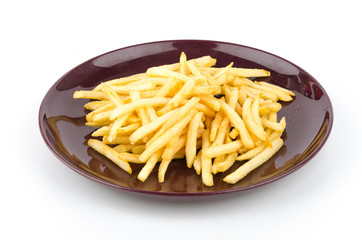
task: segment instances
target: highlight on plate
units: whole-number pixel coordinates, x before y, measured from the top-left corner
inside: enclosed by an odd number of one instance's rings
[[[131,163],[144,165],[138,175],[138,180],[145,181],[158,163],[158,181],[164,183],[169,164],[174,160],[183,161],[200,176],[204,185],[213,186],[213,174],[226,171],[237,161],[244,161],[242,165],[223,179],[227,183],[234,184],[272,157],[283,145],[282,134],[286,126],[285,116],[278,121],[277,113],[282,107],[279,101],[293,101],[294,92],[256,79],[270,76],[270,72],[262,69],[235,68],[232,63],[225,67],[214,67],[217,60],[209,56],[188,60],[184,52],[177,63],[149,68],[146,72],[101,83],[90,91],[76,91],[73,97],[91,99],[84,107],[91,111],[86,117],[86,125],[96,127],[88,144],[92,148],[112,161],[125,171],[132,174]]]

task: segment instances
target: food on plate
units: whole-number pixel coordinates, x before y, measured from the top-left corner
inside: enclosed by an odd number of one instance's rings
[[[285,116],[278,121],[277,113],[283,107],[278,101],[293,101],[294,92],[258,79],[262,77],[270,77],[270,72],[263,69],[238,68],[231,63],[224,67],[215,67],[217,59],[207,56],[188,60],[185,53],[181,53],[179,62],[150,68],[145,72],[100,83],[93,90],[77,91],[72,96],[77,99],[83,98],[92,100],[83,106],[91,112],[86,115],[86,125],[97,128],[88,141],[89,146],[112,161],[127,173],[132,173],[132,164],[143,164],[138,176],[139,181],[145,181],[159,161],[158,174],[159,183],[165,181],[169,164],[175,159],[183,159],[188,168],[193,168],[201,178],[204,185],[211,186],[215,183],[212,175],[229,170],[238,160],[245,163],[222,179],[229,184],[234,184],[272,157],[283,145],[282,134],[286,126]]]

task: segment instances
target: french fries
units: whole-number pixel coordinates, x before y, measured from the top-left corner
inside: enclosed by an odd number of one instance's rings
[[[226,176],[223,180],[228,183],[233,184],[239,181],[240,180],[253,170],[265,162],[275,154],[283,145],[283,141],[281,138],[275,139],[277,140],[272,141],[272,147],[268,147],[264,149],[261,153],[257,155],[241,166],[235,171],[232,173]]]
[[[194,59],[187,59],[186,53],[181,53],[179,62],[166,65],[151,67],[146,72],[101,83],[92,90],[74,92],[73,97],[77,99],[92,99],[84,107],[90,111],[86,116],[86,125],[99,128],[92,133],[92,138],[88,140],[88,145],[127,172],[132,174],[131,164],[144,164],[138,175],[139,181],[146,181],[152,171],[158,167],[158,179],[161,183],[167,180],[167,169],[173,159],[183,159],[188,168],[193,168],[205,186],[214,186],[213,174],[228,171],[237,160],[245,162],[236,171],[227,173],[223,180],[227,183],[234,184],[242,179],[249,173],[272,157],[283,145],[282,134],[286,127],[286,120],[284,116],[278,121],[277,113],[283,106],[277,101],[292,101],[295,94],[291,91],[263,81],[254,81],[254,78],[270,77],[270,72],[263,69],[251,69],[236,67],[233,62],[223,67],[215,67],[216,59],[206,56]]]

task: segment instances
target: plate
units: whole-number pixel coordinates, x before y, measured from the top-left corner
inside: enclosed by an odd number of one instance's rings
[[[333,120],[333,112],[330,100],[325,90],[311,75],[296,65],[282,58],[270,53],[250,47],[224,42],[201,40],[171,40],[140,44],[123,48],[109,52],[86,61],[68,72],[55,83],[46,94],[41,104],[39,112],[39,122],[40,130],[45,142],[51,151],[66,165],[80,174],[97,182],[119,189],[151,194],[192,196],[227,193],[251,189],[269,183],[286,176],[310,161],[323,146],[331,131]],[[186,53],[189,59],[207,55],[217,59],[217,66],[225,66],[232,61],[235,67],[256,68],[262,68],[271,72],[271,76],[262,80],[290,89],[296,94],[294,101],[285,104],[277,117],[286,116],[287,126],[283,137],[285,141],[284,145],[275,156],[233,186],[222,181],[224,176],[238,167],[237,163],[228,172],[215,175],[213,187],[207,187],[202,184],[200,176],[196,175],[195,171],[186,167],[183,160],[173,160],[166,174],[164,183],[158,183],[157,178],[157,165],[146,181],[142,182],[137,179],[137,175],[142,166],[133,165],[133,174],[126,173],[109,160],[88,147],[86,143],[94,129],[84,125],[86,111],[83,106],[88,100],[74,100],[72,96],[75,90],[89,90],[101,82],[138,73],[145,72],[149,67],[177,62],[182,51]]]

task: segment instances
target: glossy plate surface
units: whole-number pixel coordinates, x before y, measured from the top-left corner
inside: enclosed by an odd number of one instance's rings
[[[84,62],[67,73],[54,84],[44,98],[39,111],[39,127],[45,142],[53,153],[66,165],[77,172],[95,181],[120,189],[145,193],[171,195],[201,195],[227,193],[249,189],[271,182],[285,176],[301,167],[310,160],[321,149],[328,137],[332,127],[333,119],[333,111],[329,97],[321,85],[310,75],[305,71],[291,62],[269,53],[245,46],[222,42],[198,40],[173,40],[141,44],[120,49],[104,54]],[[222,67],[234,61],[234,67],[255,68],[262,68],[271,72],[271,77],[260,79],[292,90],[296,95],[294,101],[283,105],[282,110],[278,114],[279,118],[286,116],[287,126],[283,138],[285,142],[280,151],[271,159],[248,175],[234,186],[221,181],[224,176],[237,168],[237,163],[229,171],[215,175],[213,187],[203,186],[201,179],[192,169],[188,169],[182,160],[174,160],[170,165],[165,178],[165,182],[161,184],[157,180],[158,164],[145,182],[138,181],[137,176],[142,166],[132,165],[134,173],[130,175],[119,168],[109,160],[89,148],[86,143],[95,128],[84,126],[86,111],[83,106],[88,100],[73,99],[72,94],[77,90],[89,90],[101,82],[146,71],[148,67],[178,62],[181,51],[186,53],[188,59],[209,55],[217,59],[217,66]]]

